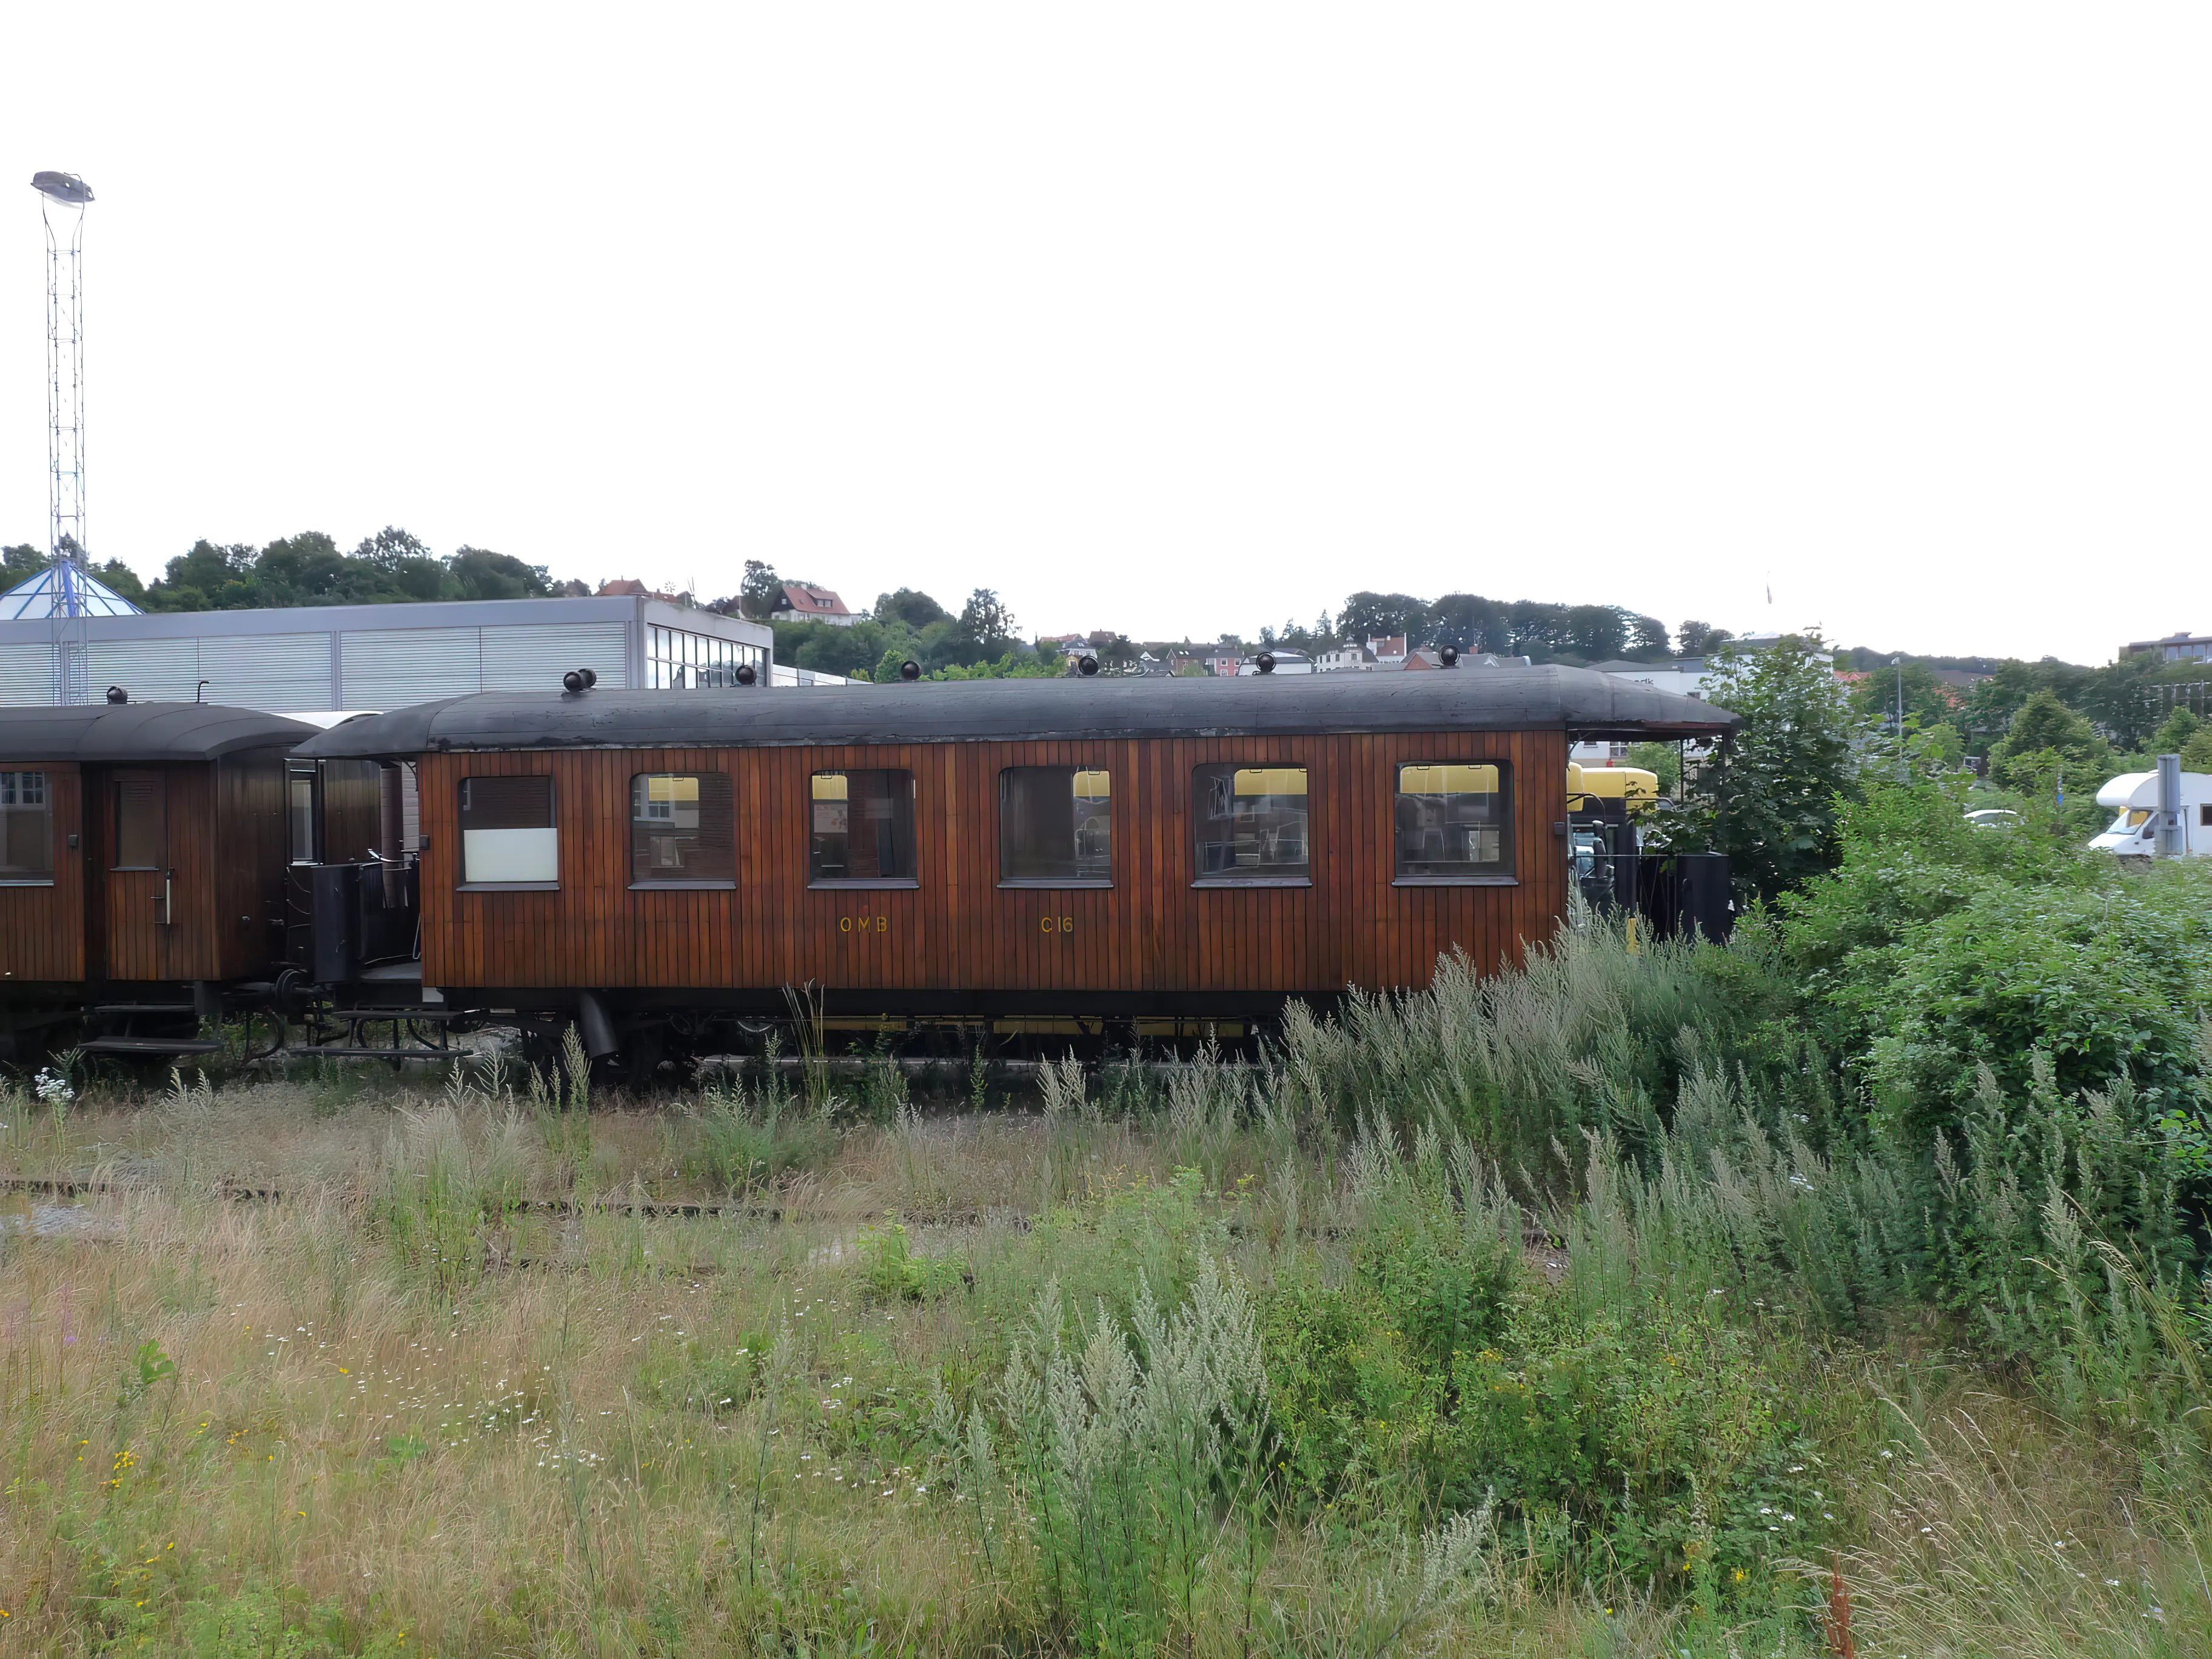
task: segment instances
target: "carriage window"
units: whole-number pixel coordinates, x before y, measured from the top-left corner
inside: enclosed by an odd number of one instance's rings
[[[52,811],[46,775],[43,771],[0,771],[0,884],[51,884],[53,875]]]
[[[871,769],[815,773],[810,781],[810,875],[812,884],[915,884],[916,864],[914,825],[914,775],[903,769]]]
[[[631,881],[637,886],[734,886],[735,878],[733,784],[728,773],[634,775],[631,790]]]
[[[1202,884],[1307,884],[1310,867],[1307,772],[1304,767],[1241,768],[1230,765],[1210,765],[1196,768],[1194,775],[1196,881]]]
[[[111,785],[112,869],[157,869],[167,866],[166,789],[162,775],[150,772],[119,772],[112,775]]]
[[[539,889],[558,886],[558,851],[552,778],[544,775],[464,778],[461,783],[459,820],[462,842],[463,885],[479,887]]]
[[[1110,775],[1105,771],[1062,767],[1006,768],[1000,772],[1001,882],[1006,884],[1050,885],[1110,885],[1112,878]]]
[[[287,782],[289,836],[291,863],[298,864],[316,863],[314,798],[314,776],[312,769],[301,769],[289,771]]]
[[[1442,764],[1401,765],[1395,809],[1395,876],[1401,880],[1461,880],[1512,877],[1510,800],[1505,769],[1496,764]]]

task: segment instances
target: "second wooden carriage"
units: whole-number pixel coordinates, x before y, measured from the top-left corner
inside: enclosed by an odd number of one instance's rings
[[[1278,1012],[1285,999],[1425,985],[1441,953],[1462,951],[1486,970],[1550,935],[1568,906],[1565,778],[1569,743],[1579,738],[1717,737],[1735,720],[1708,704],[1581,670],[1463,670],[1274,679],[988,681],[808,690],[478,695],[348,721],[301,745],[301,757],[411,764],[419,795],[420,977],[434,1007],[580,1014],[595,1050],[647,1028],[782,1011],[788,988],[813,986],[830,1012],[883,1017],[1237,1019]]]

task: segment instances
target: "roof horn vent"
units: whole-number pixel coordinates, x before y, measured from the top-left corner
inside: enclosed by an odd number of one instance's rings
[[[734,678],[738,686],[752,686],[757,680],[757,672],[751,664],[740,664],[735,671]]]
[[[128,690],[119,685],[112,685],[106,690],[106,702],[112,705],[124,705],[128,703],[130,700]]]
[[[1095,655],[1086,653],[1079,659],[1076,665],[1077,673],[1085,677],[1095,676],[1099,671],[1098,660]]]
[[[1450,645],[1444,645],[1439,651],[1438,654],[1441,665],[1446,668],[1456,667],[1460,654],[1457,647]]]
[[[918,681],[921,677],[921,671],[919,663],[910,659],[902,661],[898,671],[902,679],[908,682]]]
[[[1263,651],[1258,654],[1255,659],[1255,665],[1261,675],[1273,674],[1277,665],[1275,657],[1272,652]]]
[[[569,693],[580,693],[596,686],[597,676],[594,670],[586,667],[568,672],[562,678],[562,685]]]

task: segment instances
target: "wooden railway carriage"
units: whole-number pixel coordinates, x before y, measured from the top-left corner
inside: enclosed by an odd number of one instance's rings
[[[1713,738],[1735,720],[1701,702],[1583,671],[1549,667],[1283,678],[1006,680],[810,689],[473,696],[352,720],[305,742],[300,757],[412,764],[420,796],[421,981],[450,1015],[492,1009],[577,1016],[595,1054],[658,1030],[704,1040],[717,1015],[781,1014],[787,988],[811,985],[832,1015],[1012,1019],[1261,1018],[1290,998],[1425,985],[1445,951],[1492,967],[1550,934],[1568,905],[1565,782],[1570,742],[1583,738]]]
[[[208,704],[106,703],[90,706],[0,709],[0,1027],[9,1054],[38,1050],[47,1033],[92,1015],[86,1048],[112,1053],[179,1054],[215,1048],[199,1026],[240,983],[268,981],[285,951],[286,752],[316,728],[278,715]]]

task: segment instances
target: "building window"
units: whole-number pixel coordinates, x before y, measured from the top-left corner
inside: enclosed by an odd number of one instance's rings
[[[1395,877],[1402,881],[1456,881],[1510,878],[1513,874],[1510,802],[1506,769],[1493,763],[1433,763],[1400,766],[1395,808]]]
[[[315,783],[313,768],[289,769],[287,779],[288,824],[290,861],[295,864],[312,864],[317,862],[315,829]]]
[[[459,818],[462,844],[462,884],[468,887],[517,890],[552,889],[558,885],[558,848],[552,778],[545,775],[468,777],[461,780]]]
[[[167,867],[166,790],[162,775],[150,772],[119,772],[112,776],[110,787],[112,860],[111,869],[159,869]]]
[[[631,882],[641,887],[732,887],[735,884],[733,782],[728,773],[634,775],[631,788]]]
[[[750,665],[764,678],[766,662],[761,648],[722,637],[657,625],[648,625],[647,684],[653,689],[691,689],[737,685],[736,671],[740,665]]]
[[[815,773],[811,779],[810,872],[812,885],[916,884],[913,775],[906,770],[870,769]]]
[[[1107,771],[1061,767],[1018,767],[1002,769],[1000,775],[1001,884],[1054,886],[1112,884],[1110,775]]]
[[[0,884],[51,884],[53,876],[52,811],[47,776],[43,771],[0,771]]]
[[[1243,767],[1209,764],[1194,769],[1194,781],[1196,881],[1198,884],[1309,884],[1310,859],[1307,773],[1304,767]]]

